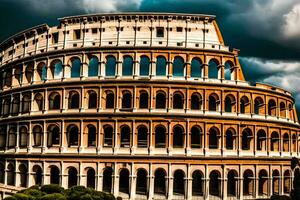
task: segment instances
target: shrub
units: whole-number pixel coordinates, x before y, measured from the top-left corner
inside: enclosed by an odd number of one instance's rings
[[[30,187],[27,189],[32,189],[39,190],[40,188],[40,186],[38,185],[34,185]]]
[[[16,200],[31,200],[34,199],[30,196],[25,194],[19,193],[17,193],[12,196],[14,196]]]
[[[287,196],[283,195],[284,196],[274,195],[272,196],[271,196],[270,200],[291,200],[291,198]]]
[[[90,194],[84,194],[86,195],[82,195],[80,198],[80,200],[94,200]]]
[[[42,196],[42,192],[40,190],[36,189],[29,189],[31,188],[27,189],[22,193],[33,197],[41,197]]]
[[[3,199],[5,200],[18,200],[13,196],[9,196],[5,198]]]
[[[122,197],[117,197],[116,200],[122,200]]]
[[[103,199],[108,200],[115,200],[116,199],[112,194],[108,193],[103,193],[105,194],[105,198]]]
[[[41,200],[67,200],[67,199],[63,194],[59,193],[54,193],[50,194],[47,194],[40,199]]]
[[[41,191],[46,193],[49,194],[58,193],[62,193],[64,190],[64,188],[63,188],[58,185],[54,184],[49,184],[51,185],[45,185],[41,187]]]

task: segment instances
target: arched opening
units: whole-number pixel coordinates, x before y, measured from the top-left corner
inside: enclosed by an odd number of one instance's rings
[[[192,177],[192,196],[203,196],[203,179],[204,177],[201,171],[199,170],[197,170],[193,172]]]
[[[166,146],[166,130],[163,126],[159,126],[155,128],[155,148],[165,148]]]
[[[79,98],[79,93],[75,91],[71,91],[72,92],[69,92],[68,107],[70,109],[78,109],[79,107],[79,102],[80,96]]]
[[[25,75],[27,83],[29,83],[29,84],[33,81],[33,77],[34,67],[32,62],[28,64],[27,65],[25,71]]]
[[[126,109],[132,108],[132,96],[130,92],[129,91],[125,91],[124,93],[123,91],[122,102],[122,108],[128,108]]]
[[[129,194],[129,173],[128,169],[123,168],[120,172],[119,185],[119,191],[126,194]]]
[[[247,128],[243,130],[242,133],[242,150],[250,150],[251,146],[251,142],[253,137],[251,129]]]
[[[178,56],[177,55],[174,59],[173,64],[173,76],[176,77],[184,77],[184,70],[185,66],[184,59],[182,57]]]
[[[98,76],[98,69],[99,61],[97,57],[96,56],[92,56],[89,61],[88,70],[88,77],[94,77]]]
[[[268,115],[272,116],[276,116],[276,104],[274,100],[272,98],[270,101],[269,99],[268,106]]]
[[[254,194],[254,182],[255,178],[252,171],[250,170],[246,170],[243,175],[243,192],[244,196],[253,196]]]
[[[122,147],[129,148],[131,145],[131,131],[129,127],[127,126],[123,126],[121,129],[121,142],[120,146]]]
[[[43,132],[41,126],[37,125],[33,127],[33,145],[34,147],[38,147],[42,146],[42,142]]]
[[[166,76],[166,69],[167,63],[166,58],[162,56],[158,56],[156,62],[156,76]]]
[[[184,129],[180,126],[178,125],[174,127],[173,130],[173,148],[183,148],[184,146],[184,138],[185,134],[184,133]]]
[[[14,71],[14,76],[18,83],[16,84],[21,85],[23,81],[23,75],[22,70],[23,72],[23,67],[22,65],[18,65],[18,67],[17,65]]]
[[[61,99],[60,94],[56,92],[54,92],[50,94],[49,97],[49,110],[53,110],[60,109],[60,106],[61,102],[60,104]]]
[[[291,190],[291,174],[289,170],[286,170],[284,173],[283,182],[284,192],[285,194],[289,194]]]
[[[38,64],[37,67],[38,76],[37,78],[38,80],[36,81],[43,81],[47,80],[47,67],[45,63],[43,62],[42,62]]]
[[[288,133],[285,133],[283,136],[283,150],[284,152],[288,152],[289,150],[289,141],[290,141]]]
[[[122,71],[122,75],[125,76],[132,76],[133,72],[133,59],[132,57],[127,55],[128,56],[124,56],[123,58]]]
[[[296,134],[293,134],[292,137],[292,151],[296,151],[297,149],[297,139]]]
[[[19,147],[22,148],[26,148],[28,145],[28,131],[27,127],[23,126],[22,126],[19,131],[20,138],[19,141]]]
[[[89,125],[88,128],[88,147],[95,147],[96,145],[96,139],[97,133],[96,135],[96,130],[95,126],[91,125]]]
[[[70,125],[67,129],[67,135],[68,143],[68,147],[77,147],[79,143],[79,131],[77,126],[75,125]]]
[[[219,64],[217,60],[213,59],[212,58],[209,62],[208,67],[208,78],[214,79],[218,79],[218,69],[219,71],[218,66]]]
[[[280,117],[282,118],[286,118],[286,106],[284,102],[281,102],[280,105]]]
[[[138,169],[137,175],[136,188],[136,193],[139,194],[147,194],[147,189],[148,189],[147,185],[148,180],[147,175],[147,171],[144,169]]]
[[[37,111],[42,111],[44,106],[44,100],[43,96],[39,93],[37,93],[34,98],[34,110]]]
[[[272,132],[271,137],[271,151],[279,151],[280,138],[278,133],[276,132]]]
[[[31,103],[31,98],[29,94],[25,94],[24,96],[23,94],[22,101],[22,113],[28,113],[30,111]]]
[[[240,99],[240,112],[241,114],[250,113],[250,103],[248,97],[244,96]]]
[[[8,116],[10,113],[10,98],[5,98],[3,101],[3,112],[2,110],[3,116]],[[18,114],[19,110],[19,109],[17,109],[16,111]],[[19,105],[19,101],[18,100],[17,105]]]
[[[165,109],[166,107],[166,97],[165,93],[161,92],[158,92],[156,95],[156,102],[155,100],[156,104],[155,102],[156,106],[156,109]]]
[[[149,75],[150,67],[150,61],[149,57],[145,56],[141,56],[140,61],[140,76],[147,76]]]
[[[112,147],[113,145],[114,137],[113,128],[110,126],[106,126],[104,129],[104,147]]]
[[[7,141],[6,138],[7,140],[7,128],[6,126],[2,126],[1,128],[0,126],[0,150],[5,150]]]
[[[4,71],[3,75],[4,79],[4,88],[5,86],[7,87],[11,87],[12,85],[12,80],[13,76],[12,73],[12,69],[7,69],[9,70]]]
[[[68,188],[70,188],[74,186],[77,186],[78,177],[78,173],[76,168],[72,167],[70,167],[68,171]]]
[[[71,68],[71,78],[76,78],[80,77],[81,71],[81,62],[79,58],[72,58],[71,61],[72,59]]]
[[[113,171],[111,167],[106,167],[103,172],[103,189],[101,189],[105,192],[107,192],[111,193],[112,191],[112,175]]]
[[[273,195],[279,195],[279,192],[280,188],[279,190],[280,185],[279,183],[280,175],[278,170],[274,170],[272,174],[273,180],[272,178],[273,183],[272,181],[272,187]]]
[[[97,97],[97,93],[93,91],[89,91],[88,94],[88,109],[93,109],[97,108],[97,102],[98,98]]]
[[[60,182],[60,172],[58,168],[59,167],[53,166],[50,168],[50,184],[59,184]]]
[[[54,125],[50,125],[48,129],[48,143],[47,141],[48,147],[51,147],[56,145],[59,145],[60,143],[60,130],[58,126]]]
[[[178,92],[176,92],[173,96],[173,109],[183,109],[184,107],[184,98],[182,94]]]
[[[213,127],[214,128],[210,128],[209,133],[209,149],[218,149],[219,145],[219,132],[217,128]]]
[[[262,150],[266,150],[266,139],[267,139],[265,131],[262,129],[258,131],[257,136],[257,150],[262,151]]]
[[[231,78],[233,63],[231,61],[227,61],[224,66],[224,76],[225,80],[231,80]]]
[[[105,71],[105,76],[115,76],[116,74],[116,58],[114,56],[108,55],[110,56],[106,56]]]
[[[23,164],[22,163],[19,167],[20,181],[20,187],[25,187],[23,188],[27,187],[27,167]]]
[[[225,134],[226,138],[226,148],[227,150],[231,150],[235,149],[235,140],[236,142],[235,138],[236,140],[235,136],[236,138],[235,131],[232,129],[227,129]]]
[[[173,187],[173,194],[176,195],[184,195],[185,193],[185,175],[183,171],[181,170],[176,170],[174,174]]]
[[[198,78],[202,77],[202,63],[201,59],[197,58],[193,58],[191,64],[191,77],[194,78]]]
[[[266,171],[265,170],[261,170],[259,171],[258,184],[258,194],[261,196],[268,196],[268,175]]]
[[[211,94],[209,97],[209,111],[218,111],[219,109],[219,99],[217,95],[215,94]]]
[[[225,99],[225,112],[235,112],[235,103],[236,105],[235,99],[233,95],[227,95]]]
[[[142,91],[141,93],[140,91],[139,103],[139,107],[142,109],[147,108],[149,107],[148,102],[148,93],[146,91]]]
[[[220,180],[221,176],[219,172],[215,170],[211,172],[209,176],[209,193],[211,196],[215,196],[220,197],[221,193],[221,182]]]
[[[198,126],[193,126],[191,129],[191,148],[202,148],[202,129]]]
[[[106,94],[106,109],[110,109],[114,108],[115,102],[114,97],[114,93],[111,91],[107,91]]]
[[[5,169],[4,164],[0,163],[0,183],[4,184],[5,180]]]
[[[43,176],[43,172],[41,167],[37,165],[36,164],[33,168],[34,178],[34,184],[37,185],[41,186],[42,184]]]
[[[202,99],[200,94],[198,93],[193,93],[191,97],[191,110],[200,110],[202,105]]]
[[[264,114],[265,110],[264,112],[264,107],[265,107],[263,99],[260,97],[256,97],[254,103],[254,113],[257,114],[261,115]]]
[[[60,60],[56,60],[52,62],[50,66],[50,67],[52,74],[52,78],[55,79],[61,79],[63,75],[63,65],[61,61]]]
[[[95,170],[93,168],[89,168],[87,171],[87,187],[95,189],[95,181],[96,177],[95,174]]]
[[[7,172],[7,185],[14,186],[15,186],[15,169],[14,165],[10,163],[9,165],[8,163],[6,174]]]
[[[228,172],[227,179],[227,193],[228,197],[232,196],[236,197],[237,195],[237,180],[238,176],[236,171],[235,170],[231,170]]]
[[[154,193],[157,194],[161,194],[165,195],[166,193],[166,181],[165,176],[166,178],[166,174],[165,170],[161,169],[157,169],[155,172],[154,177]]]
[[[137,144],[138,148],[147,148],[148,146],[148,131],[146,127],[144,126],[142,126],[138,128],[138,139],[137,143],[139,144]]]
[[[16,144],[16,129],[17,128],[13,127],[11,129],[10,127],[8,134],[9,134],[8,138],[9,136],[8,140],[9,139],[8,143],[8,147],[11,148],[15,148]]]

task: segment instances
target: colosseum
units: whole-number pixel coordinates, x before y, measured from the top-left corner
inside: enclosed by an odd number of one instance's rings
[[[125,199],[263,199],[275,194],[288,194],[292,187],[293,174],[290,168],[291,156],[299,156],[298,136],[300,131],[294,100],[291,93],[280,88],[261,83],[251,84],[245,80],[238,58],[239,50],[226,47],[214,15],[151,13],[118,13],[110,14],[72,16],[59,19],[59,25],[54,27],[43,24],[17,34],[0,43],[1,105],[0,134],[0,192],[2,197],[32,185],[59,184],[66,188],[76,185],[82,185],[112,193]]]

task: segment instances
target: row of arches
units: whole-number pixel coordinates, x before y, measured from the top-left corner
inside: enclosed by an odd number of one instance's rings
[[[249,196],[256,197],[256,191],[259,196],[268,196],[274,194],[289,193],[291,189],[291,174],[290,170],[285,170],[282,175],[276,168],[270,174],[264,169],[258,170],[257,175],[250,169],[244,170],[239,179],[238,171],[234,169],[229,169],[226,173],[226,179],[222,178],[222,173],[218,170],[211,170],[207,178],[201,170],[195,169],[191,174],[191,179],[187,179],[186,173],[180,169],[174,170],[170,178],[164,168],[157,168],[151,176],[145,168],[138,168],[132,177],[129,169],[122,168],[116,172],[112,167],[106,167],[100,171],[102,179],[102,191],[109,192],[113,192],[113,187],[116,187],[114,177],[118,177],[118,181],[119,193],[130,195],[134,177],[136,186],[135,194],[147,195],[149,192],[149,186],[152,175],[153,179],[154,185],[153,193],[166,196],[168,193],[169,181],[172,181],[173,195],[180,195],[185,196],[187,193],[187,180],[191,180],[191,190],[192,196],[203,196],[208,191],[210,196],[221,197],[222,193],[226,193],[227,197],[238,197],[241,191],[239,187],[239,180],[242,180],[243,196]],[[63,173],[67,176],[67,188],[80,184],[81,176],[75,167],[69,167],[62,172],[57,166],[53,165],[48,168],[49,184],[62,184],[61,175]],[[4,164],[0,164],[0,183],[5,183],[5,174],[6,172],[6,185],[15,185],[16,177],[14,164],[9,163],[5,171]],[[84,170],[86,179],[85,183],[87,187],[97,189],[97,185],[98,174],[93,167],[88,167]],[[39,165],[35,165],[32,169],[33,180],[35,185],[42,185],[46,175],[43,170]],[[26,165],[21,164],[17,167],[20,180],[18,182],[20,187],[28,187],[28,170]],[[270,194],[269,186],[272,185],[272,194]]]
[[[101,62],[105,68],[104,72],[104,76],[110,77],[119,74],[123,76],[132,76],[136,74],[140,76],[149,76],[151,73],[151,65],[155,62],[155,76],[166,76],[170,74],[174,77],[184,77],[188,74],[193,78],[202,78],[205,70],[204,69],[205,65],[201,59],[202,58],[196,57],[192,58],[190,63],[186,62],[182,56],[175,56],[172,61],[169,62],[166,57],[161,55],[156,57],[153,61],[146,55],[141,55],[136,62],[131,55],[124,55],[121,61],[118,61],[114,55],[107,55],[103,62],[99,61],[98,56],[88,56],[87,75],[89,77],[95,77],[99,76],[101,72],[100,66]],[[85,65],[80,58],[75,56],[70,58],[68,63],[65,64],[59,59],[52,60],[48,68],[46,62],[40,62],[35,66],[35,62],[30,62],[25,65],[18,65],[13,70],[9,69],[3,72],[3,86],[9,87],[16,84],[21,85],[24,83],[31,83],[35,81],[45,81],[48,79],[55,79],[68,78],[66,74],[71,78],[78,78],[82,76],[84,71],[83,66]],[[226,80],[231,80],[235,77],[233,75],[234,63],[229,60],[225,62],[224,67],[217,59],[211,58],[208,63],[208,72],[206,76],[209,78],[218,79],[224,78]],[[118,72],[118,63],[122,64],[121,72]],[[138,70],[134,68],[137,62],[139,64]],[[190,66],[190,70],[187,70],[187,66]],[[225,68],[221,70],[222,66]],[[221,74],[223,72],[223,77]]]
[[[156,125],[153,130],[153,137],[147,125],[139,125],[136,129],[134,133],[131,127],[125,124],[120,126],[118,130],[115,130],[114,126],[110,124],[104,124],[99,132],[96,126],[92,124],[87,124],[81,132],[79,125],[75,124],[71,124],[66,127],[66,139],[65,143],[62,142],[63,134],[59,125],[55,124],[49,124],[45,133],[41,125],[36,125],[32,126],[32,135],[30,135],[27,126],[21,126],[17,129],[16,125],[8,128],[2,127],[0,134],[0,148],[15,148],[16,145],[21,148],[27,148],[31,139],[30,144],[34,147],[48,146],[49,147],[65,145],[69,147],[94,147],[101,146],[109,148],[117,147],[128,148],[135,146],[139,148],[147,148],[151,146],[158,148],[165,148],[169,147],[176,148],[185,148],[188,146],[193,149],[199,149],[205,146],[211,149],[220,149],[222,145],[226,150],[235,150],[240,149],[245,150],[249,150],[283,152],[293,152],[297,151],[297,139],[296,134],[291,134],[287,133],[279,134],[276,130],[268,134],[264,129],[260,129],[254,134],[250,128],[244,128],[239,135],[234,128],[226,128],[223,135],[218,127],[214,126],[209,129],[206,134],[200,126],[196,125],[191,126],[188,131],[181,125],[175,125],[169,130],[165,125]],[[206,136],[206,145],[204,140]],[[19,142],[17,145],[17,137]]]

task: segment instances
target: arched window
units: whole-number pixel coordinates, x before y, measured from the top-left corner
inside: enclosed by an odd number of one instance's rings
[[[14,165],[10,163],[9,165],[8,163],[6,174],[7,172],[7,185],[15,186],[15,169]]]
[[[2,126],[1,128],[0,126],[0,150],[4,150],[6,146],[7,131],[7,127],[6,126]]]
[[[191,129],[191,148],[202,148],[202,129],[198,126],[193,126]]]
[[[280,185],[279,183],[280,175],[278,170],[274,170],[272,174],[272,179],[273,177],[272,182],[273,180],[272,187],[273,195],[279,195],[279,192],[280,188],[279,190]]]
[[[123,58],[122,71],[122,75],[125,76],[132,76],[133,74],[133,60],[131,56],[124,56]]]
[[[43,134],[41,126],[37,125],[33,127],[33,138],[34,138],[33,142],[34,142],[33,146],[38,147],[40,147],[42,144],[42,138]]]
[[[129,173],[128,169],[124,169],[126,168],[122,169],[120,172],[119,185],[119,191],[126,194],[129,194]]]
[[[225,112],[234,112],[235,110],[235,99],[233,95],[227,95],[225,99]]]
[[[113,171],[111,167],[106,167],[103,172],[103,189],[101,189],[105,192],[107,192],[111,193],[112,191],[112,175]]]
[[[130,92],[129,91],[125,91],[124,93],[123,91],[122,102],[122,108],[132,108],[132,97]]]
[[[48,129],[48,140],[47,145],[48,143],[48,147],[51,147],[55,145],[59,145],[60,143],[60,131],[58,126],[54,125],[50,125]]]
[[[9,115],[10,111],[10,98],[5,98],[3,101],[3,111],[2,112],[4,116],[5,116]]]
[[[182,57],[178,56],[177,55],[174,59],[173,64],[173,76],[176,77],[184,77],[184,70],[185,66],[184,59]]]
[[[106,94],[106,103],[105,101],[106,105],[106,109],[110,109],[114,108],[115,102],[114,93],[111,91],[107,91]]]
[[[23,188],[27,187],[27,177],[28,179],[27,175],[28,171],[27,173],[27,167],[23,164],[22,163],[19,167],[19,171],[20,181],[19,179],[20,183],[20,187],[24,187]]]
[[[289,138],[289,134],[287,133],[286,132],[283,136],[283,150],[284,152],[288,152],[289,150],[289,145],[290,147],[289,143],[290,139]]]
[[[79,107],[79,102],[80,100],[79,93],[75,91],[71,91],[70,93],[69,91],[68,107],[70,109],[78,109]]]
[[[70,167],[68,171],[68,188],[70,188],[74,186],[77,186],[78,177],[78,173],[76,168],[72,167]]]
[[[27,83],[31,83],[33,80],[33,75],[34,69],[33,69],[34,67],[32,62],[28,64],[27,65],[25,71],[25,75]]]
[[[218,66],[219,64],[217,60],[213,59],[212,58],[209,62],[208,67],[208,78],[214,79],[218,79]]]
[[[113,145],[114,137],[113,128],[110,126],[106,126],[104,129],[104,147],[112,147]]]
[[[166,146],[166,130],[163,126],[159,126],[155,128],[155,148],[165,148]]]
[[[261,129],[261,130],[258,131],[257,136],[257,150],[266,150],[266,137],[267,139],[265,131]]]
[[[42,111],[44,106],[44,100],[43,96],[39,93],[37,93],[34,98],[34,110],[37,111]]]
[[[43,81],[47,80],[47,67],[45,63],[43,62],[42,62],[37,65],[38,77],[38,81]]]
[[[22,72],[23,70],[23,66],[22,65],[18,65],[15,69],[14,74],[14,76],[18,83],[16,84],[21,85],[23,81],[23,76]]]
[[[181,170],[176,170],[174,174],[173,185],[173,194],[176,195],[184,195],[185,193],[185,175],[183,171]]]
[[[120,146],[123,147],[127,147],[128,149],[131,145],[131,131],[129,127],[127,126],[123,126],[121,129],[121,142]]]
[[[18,99],[20,99],[19,95],[17,95],[13,97],[12,106],[12,113],[10,114],[14,115],[18,115],[19,113],[20,100]]]
[[[22,101],[22,113],[28,113],[30,111],[31,103],[31,99],[29,94],[25,94],[24,96],[23,94]]]
[[[209,111],[217,111],[219,108],[219,99],[217,95],[215,94],[211,94],[209,97]]]
[[[242,133],[242,150],[250,150],[251,146],[251,142],[253,137],[252,132],[249,128],[247,128],[243,130]]]
[[[202,61],[198,58],[193,58],[191,64],[191,77],[194,78],[198,78],[202,77]]]
[[[12,73],[12,69],[7,69],[9,70],[4,71],[3,77],[4,81],[4,86],[9,87],[11,87],[12,83],[12,76],[13,78]]]
[[[59,167],[53,166],[51,167],[50,168],[50,184],[59,184],[60,182],[60,172],[58,168]]]
[[[256,97],[254,103],[254,113],[256,114],[260,114],[258,115],[264,114],[264,102],[262,98],[260,97]]]
[[[180,126],[178,125],[174,127],[173,130],[173,148],[183,148],[184,146],[184,136],[185,138],[184,129]]]
[[[272,116],[276,116],[276,104],[274,100],[272,98],[270,101],[269,99],[268,106],[268,115]]]
[[[113,56],[106,56],[105,72],[105,76],[115,76],[116,74],[116,58]]]
[[[279,134],[276,132],[272,132],[271,137],[271,151],[279,151],[280,139]]]
[[[136,183],[136,192],[137,194],[141,194],[143,195],[147,194],[148,184],[147,171],[144,169],[138,169]]]
[[[178,92],[176,92],[175,94],[174,92],[173,99],[173,109],[183,109],[184,107],[184,98],[182,94]]]
[[[140,76],[147,76],[149,75],[150,65],[150,59],[146,56],[141,56],[140,61]]]
[[[139,102],[139,106],[141,109],[150,107],[148,105],[148,93],[145,91],[141,91],[143,92],[140,92]]]
[[[226,136],[226,149],[231,150],[233,150],[235,147],[235,133],[233,129],[227,129],[225,134]]]
[[[203,196],[203,179],[204,177],[201,171],[199,170],[197,170],[193,172],[192,177],[192,196]]]
[[[49,97],[49,110],[53,110],[60,109],[60,105],[61,99],[60,94],[56,92],[54,92],[50,94]]]
[[[87,171],[87,187],[95,189],[95,181],[96,177],[95,174],[95,170],[93,168],[89,168]]]
[[[282,118],[286,118],[286,106],[284,102],[281,102],[280,105],[280,117]]]
[[[220,197],[221,193],[221,182],[220,180],[221,176],[219,172],[215,170],[211,172],[209,176],[209,193],[210,195]]]
[[[212,149],[218,149],[219,143],[219,132],[217,128],[213,127],[214,128],[210,128],[209,133],[209,148]]]
[[[268,180],[269,178],[267,173],[266,170],[261,170],[259,171],[258,184],[258,194],[261,196],[268,196]]]
[[[297,139],[296,134],[293,134],[292,137],[292,151],[296,151],[297,149]]]
[[[161,169],[157,169],[154,174],[154,193],[157,194],[161,194],[165,195],[166,193],[166,182],[165,180],[166,174],[165,170]]]
[[[225,80],[231,80],[231,76],[233,64],[231,61],[227,61],[224,66],[224,76]]]
[[[148,131],[146,127],[142,126],[138,128],[138,143],[137,141],[138,145],[137,143],[138,148],[147,148],[148,146]]]
[[[250,103],[248,97],[244,96],[240,99],[240,113],[244,114],[246,113],[250,113]]]
[[[33,173],[34,177],[34,184],[37,185],[41,186],[42,184],[43,176],[43,172],[41,167],[37,165],[36,164],[33,168],[33,170],[32,170],[34,174]]]
[[[166,69],[167,63],[166,58],[162,56],[158,56],[156,62],[156,76],[166,76]]]
[[[68,145],[70,147],[74,146],[78,146],[79,142],[79,132],[78,127],[74,125],[70,125],[67,129],[67,133]]]
[[[81,73],[81,60],[78,58],[73,58],[72,61],[71,66],[72,64],[71,69],[71,78],[76,78],[80,77]]]
[[[228,172],[227,179],[227,196],[230,197],[232,196],[236,197],[237,195],[237,180],[238,176],[236,171],[235,170],[231,170]]]
[[[284,173],[283,181],[283,185],[284,189],[283,189],[285,194],[289,194],[291,190],[291,174],[289,170],[286,170]]]
[[[16,144],[16,129],[15,127],[11,127],[9,130],[8,135],[9,133],[8,139],[9,139],[8,143],[8,147],[11,148],[15,148]]]
[[[88,128],[88,147],[95,147],[96,145],[96,139],[97,133],[96,135],[96,130],[95,126],[91,125],[89,125]]]
[[[244,196],[253,196],[254,194],[254,179],[255,181],[253,173],[251,170],[246,170],[243,175],[243,192]]]
[[[53,75],[53,79],[58,79],[62,78],[63,74],[63,65],[61,61],[60,60],[56,60],[52,62],[50,66],[51,66],[51,70]]]
[[[0,163],[0,183],[4,184],[5,180],[5,169],[4,164]]]
[[[28,139],[28,129],[24,126],[22,126],[19,131],[20,131],[19,147],[22,148],[23,148],[27,147],[28,143],[27,141]]]
[[[93,91],[89,91],[88,94],[88,107],[89,109],[93,109],[97,108],[97,103],[98,99],[97,97],[97,93]]]
[[[202,105],[202,99],[200,94],[198,93],[193,93],[191,97],[191,109],[194,110],[200,110]]]
[[[95,56],[94,56],[90,58],[88,68],[88,77],[93,77],[98,76],[98,64],[99,62],[97,57]]]
[[[156,106],[156,109],[165,109],[166,107],[166,96],[164,92],[157,92],[156,96],[155,100],[156,98],[156,104],[155,102]]]

